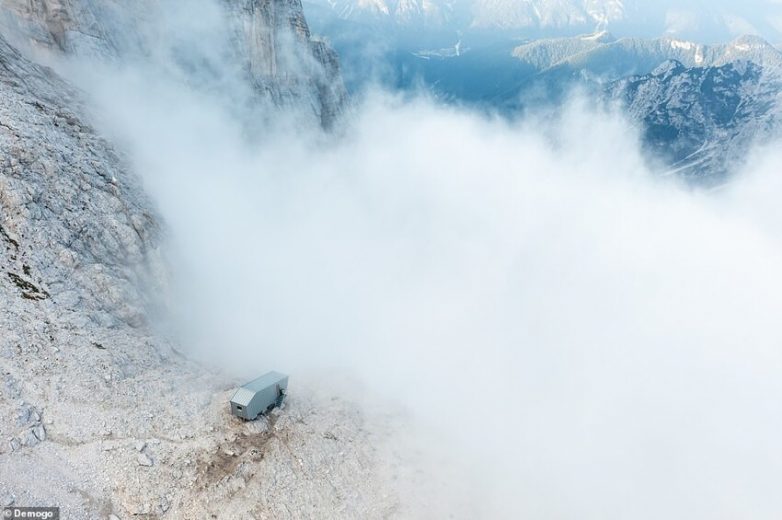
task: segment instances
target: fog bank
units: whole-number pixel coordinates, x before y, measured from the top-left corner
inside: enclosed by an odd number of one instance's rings
[[[782,245],[778,156],[759,152],[749,171],[720,191],[701,192],[655,176],[644,166],[636,133],[618,114],[596,112],[575,101],[554,118],[530,119],[515,125],[436,105],[425,99],[403,100],[379,93],[358,104],[340,135],[281,125],[252,129],[217,96],[130,70],[89,78],[105,129],[126,149],[170,227],[177,289],[174,300],[177,331],[190,353],[246,378],[272,368],[292,374],[291,391],[296,392],[296,379],[356,378],[369,407],[386,404],[404,412],[410,433],[395,446],[419,474],[415,487],[400,483],[410,509],[404,516],[427,517],[426,501],[459,518],[779,518],[782,504],[776,485],[782,478],[782,358]]]

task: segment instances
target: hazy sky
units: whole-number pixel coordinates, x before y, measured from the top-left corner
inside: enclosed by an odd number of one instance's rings
[[[744,34],[758,34],[776,42],[780,39],[782,28],[782,2],[771,0],[750,0],[738,2],[727,0],[693,0],[677,1],[665,0],[660,2],[641,1],[627,2],[628,20],[642,27],[648,22],[654,30],[661,22],[667,31],[698,39],[723,39]]]

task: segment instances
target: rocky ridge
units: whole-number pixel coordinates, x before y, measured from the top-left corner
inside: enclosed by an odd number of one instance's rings
[[[717,67],[739,61],[750,61],[771,70],[782,70],[782,53],[767,41],[755,36],[742,36],[727,44],[715,45],[705,45],[668,37],[655,39],[625,38],[617,39],[608,33],[600,33],[570,38],[545,39],[526,43],[515,48],[512,54],[522,64],[533,68],[537,75],[564,76],[568,74],[588,75],[597,79],[618,79],[628,75],[648,73],[666,61],[675,60],[689,67]]]

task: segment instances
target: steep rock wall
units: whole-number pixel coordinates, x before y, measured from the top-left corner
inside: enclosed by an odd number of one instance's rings
[[[245,79],[251,84],[260,100],[284,109],[309,109],[325,128],[331,126],[345,105],[346,93],[340,76],[337,55],[323,42],[312,38],[299,0],[197,0],[190,2],[171,0],[139,0],[132,2],[118,2],[113,0],[0,0],[0,21],[5,35],[22,48],[28,48],[33,57],[45,60],[53,53],[80,56],[111,58],[121,56],[154,55],[169,28],[155,25],[165,15],[176,16],[186,24],[192,9],[209,10],[207,17],[227,36],[226,51],[217,58],[199,56],[190,61],[212,58],[215,62],[209,67],[218,69],[221,74],[232,67],[241,70]]]

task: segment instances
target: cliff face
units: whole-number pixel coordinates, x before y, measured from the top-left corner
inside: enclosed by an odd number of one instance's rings
[[[105,1],[83,0],[3,0],[0,4],[4,34],[17,44],[25,41],[37,52],[61,51],[70,54],[94,53],[112,55],[129,42],[122,42],[128,35],[125,29],[134,22],[126,16],[130,14],[137,16],[149,12],[149,2],[145,0],[133,1],[133,7],[111,0]]]
[[[51,53],[105,58],[151,56],[160,52],[161,42],[170,47],[165,50],[177,60],[187,62],[187,74],[204,65],[213,73],[224,75],[238,74],[253,87],[258,101],[285,109],[309,109],[325,128],[331,126],[344,105],[346,94],[340,75],[336,54],[323,42],[312,38],[299,0],[195,0],[185,3],[168,0],[139,0],[132,2],[85,0],[0,0],[0,24],[12,41],[38,58],[47,59]],[[218,39],[218,52],[186,57],[176,55],[183,52],[182,42],[177,40],[178,35],[166,34],[170,28],[160,25],[159,20],[169,16],[178,18],[184,25],[192,10],[206,11],[212,27],[196,27],[194,32],[203,31],[206,37]],[[198,45],[187,48],[187,53],[197,52]]]
[[[346,92],[340,76],[337,55],[326,43],[312,38],[305,18],[300,0],[222,0],[222,4],[229,14],[229,24],[235,35],[233,39],[242,66],[246,69],[257,91],[267,95],[277,106],[298,106],[302,101],[310,106],[320,119],[324,127],[329,127],[341,111],[346,99]]]

